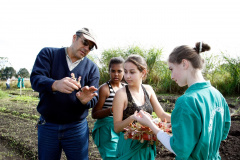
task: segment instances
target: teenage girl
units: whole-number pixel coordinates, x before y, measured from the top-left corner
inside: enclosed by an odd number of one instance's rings
[[[170,114],[166,113],[161,106],[157,98],[155,93],[150,85],[142,84],[142,81],[146,78],[147,72],[147,66],[146,62],[142,56],[136,55],[130,55],[126,60],[124,64],[124,78],[128,85],[118,90],[114,99],[113,104],[114,129],[116,133],[120,133],[120,136],[117,149],[117,154],[118,160],[130,160],[128,159],[136,160],[154,160],[156,155],[156,148],[155,144],[151,145],[148,140],[142,143],[138,140],[127,139],[126,141],[124,138],[124,128],[128,126],[129,124],[134,122],[134,112],[137,111],[144,110],[150,114],[154,111],[158,117],[160,117],[163,121],[166,117],[166,119],[169,123],[171,120]]]
[[[118,134],[114,132],[113,119],[112,108],[112,104],[115,94],[115,93],[118,89],[122,88],[124,84],[121,82],[123,78],[123,74],[124,72],[123,67],[124,59],[119,57],[115,57],[110,60],[109,67],[110,80],[100,86],[99,91],[99,99],[96,105],[92,110],[92,118],[97,119],[97,120],[94,125],[94,128],[92,132],[93,137],[94,141],[97,146],[101,156],[104,160],[114,160],[116,157],[116,151],[117,145],[119,138],[119,134]]]

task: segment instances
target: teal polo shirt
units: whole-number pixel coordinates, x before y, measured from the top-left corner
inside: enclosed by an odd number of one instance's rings
[[[219,91],[213,87],[211,85],[209,81],[206,82],[196,83],[191,86],[186,90],[185,94],[178,98],[171,116],[172,131],[173,135],[170,140],[171,147],[176,154],[176,159],[196,159],[200,160],[215,159],[221,159],[218,151],[222,140],[226,139],[230,128],[231,119],[229,110],[228,105],[225,99]]]

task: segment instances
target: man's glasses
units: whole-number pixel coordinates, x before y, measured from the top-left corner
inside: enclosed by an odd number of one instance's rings
[[[89,46],[89,50],[92,51],[94,46],[94,44],[90,45],[89,41],[86,39],[82,38],[82,36],[77,36],[80,37],[84,46]]]

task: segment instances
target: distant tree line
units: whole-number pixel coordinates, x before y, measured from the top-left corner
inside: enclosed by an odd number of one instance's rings
[[[16,76],[21,75],[21,77],[25,78],[29,78],[30,76],[30,74],[26,68],[21,68],[17,73],[16,70],[12,67],[4,67],[6,68],[2,68],[0,72],[0,76],[1,80],[6,80],[7,78],[18,77]]]
[[[8,58],[6,57],[0,57],[0,79],[2,80],[6,80],[7,78],[18,77],[16,76],[21,75],[21,77],[25,78],[29,78],[30,76],[30,74],[26,68],[20,68],[20,69],[17,73],[16,70],[12,67],[7,67],[6,64],[8,65],[12,65],[8,62]]]

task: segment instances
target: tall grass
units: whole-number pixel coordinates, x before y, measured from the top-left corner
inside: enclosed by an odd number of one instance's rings
[[[104,83],[110,79],[110,77],[108,71],[108,65],[112,57],[121,57],[125,59],[131,54],[138,54],[144,56],[146,53],[146,51],[137,46],[132,46],[125,49],[118,48],[105,50],[102,52],[101,57],[99,60],[99,62],[101,65],[99,67],[100,75],[100,79],[99,83],[100,85]]]
[[[227,96],[238,95],[240,95],[240,57],[234,58],[229,58],[230,56],[223,53],[219,54],[221,55],[210,55],[207,57],[205,57],[206,62],[206,66],[204,71],[204,75],[206,79],[210,80],[213,86],[218,89],[221,93]]]
[[[100,85],[104,83],[109,79],[108,68],[108,64],[111,58],[119,56],[125,58],[131,54],[138,54],[144,57],[147,63],[148,67],[148,74],[147,78],[144,83],[150,84],[152,86],[156,93],[175,93],[182,94],[187,88],[187,86],[183,87],[179,87],[175,82],[171,80],[171,73],[168,67],[167,62],[163,60],[162,55],[162,50],[160,49],[152,48],[148,50],[141,48],[137,46],[131,46],[125,49],[118,48],[103,51],[102,56],[99,61],[102,66],[99,66],[100,74]],[[223,94],[226,96],[231,95],[240,95],[240,57],[236,58],[238,59],[231,58],[223,53],[220,55],[216,55],[209,53],[203,57],[205,60],[205,69],[203,70],[203,74],[206,80],[210,80],[212,85],[216,88]]]

